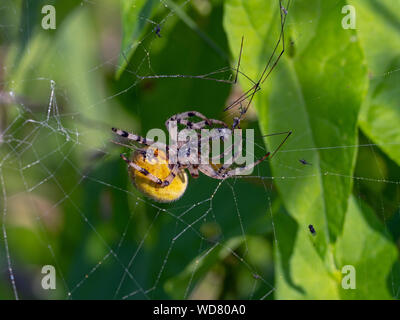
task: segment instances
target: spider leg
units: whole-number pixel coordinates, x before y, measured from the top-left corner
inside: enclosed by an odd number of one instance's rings
[[[264,135],[263,137],[279,135],[287,134],[286,135],[280,143],[275,149],[272,153],[270,157],[271,159],[276,154],[292,133],[292,131],[287,131],[283,132],[275,133]],[[242,151],[243,142],[241,138],[233,145],[235,146],[234,153],[232,160],[232,163],[235,163],[236,160],[241,153]],[[218,173],[222,173],[223,172],[228,168],[229,168],[231,164],[224,164],[219,168]],[[232,146],[231,146],[220,155],[216,157],[222,158],[226,154],[232,149]],[[269,156],[270,153],[266,153],[268,154],[263,158],[259,160],[255,163],[253,167],[255,166]],[[244,169],[238,168],[240,170],[246,170],[251,169],[251,165],[249,168],[249,166],[247,167],[242,168]],[[240,132],[240,136],[242,136],[242,131],[238,131]],[[212,158],[213,160],[216,158]]]
[[[141,173],[145,176],[146,176],[152,181],[161,186],[162,184],[162,180],[152,174],[145,169],[141,167],[127,158],[125,155],[121,154],[121,158],[128,164],[128,166],[133,168]]]
[[[138,135],[133,134],[126,131],[114,128],[112,128],[112,131],[118,135],[129,140],[133,141],[149,146],[153,144],[154,142],[153,140],[147,139]]]
[[[247,111],[254,97],[255,93],[261,89],[260,85],[264,83],[278,63],[285,51],[285,47],[284,28],[286,22],[287,14],[290,4],[290,0],[288,0],[286,8],[282,5],[283,0],[278,0],[279,4],[280,12],[280,34],[278,40],[266,65],[259,79],[253,86],[237,99],[223,110],[226,111],[232,108],[247,99],[248,101],[245,106],[239,117],[235,122],[235,125],[238,126],[243,116]],[[279,46],[282,42],[282,48],[274,62],[273,60],[274,58]],[[243,37],[242,40],[243,43]]]
[[[235,85],[237,82],[238,76],[240,65],[242,53],[244,38],[244,36],[242,36],[241,43],[240,51],[238,61],[236,72],[234,83]]]
[[[215,171],[211,164],[201,164],[200,166],[199,164],[198,170],[204,174],[212,178],[217,179],[223,179],[225,178],[221,176],[223,175],[219,175],[217,171]]]
[[[177,121],[178,124],[180,124],[182,120],[184,120],[190,117],[192,117],[196,116],[202,119],[203,120],[208,120],[204,115],[199,112],[195,111],[188,111],[182,113],[176,114],[172,116],[166,120],[165,125],[168,130],[169,126],[169,123],[172,121]]]
[[[276,154],[289,137],[292,133],[292,131],[290,130],[288,131],[282,132],[269,134],[262,136],[265,137],[279,135],[287,134],[286,135],[285,137],[278,146],[272,153],[271,158]]]
[[[240,139],[239,139],[233,144],[228,148],[224,150],[224,152],[217,156],[211,159],[212,163],[213,163],[215,159],[220,159],[228,155],[232,150],[233,148],[234,152],[232,159],[230,163],[225,163],[219,168],[218,173],[220,173],[224,171],[232,165],[237,159],[241,153],[242,151],[242,147],[243,143],[242,138],[242,131],[239,131],[240,135]]]
[[[198,144],[197,148],[198,152],[198,156],[197,160],[203,161],[203,157],[205,156],[207,157],[206,164],[210,162],[209,158],[210,154],[210,141],[220,140],[225,141],[230,136],[232,136],[232,130],[228,128],[215,128],[212,130],[217,130],[217,134],[213,134],[213,132],[208,133],[205,137],[198,134]],[[219,159],[222,159],[230,154],[233,147],[233,145],[228,146],[230,147],[224,148],[223,153],[211,157],[211,164],[216,162],[219,163]],[[235,141],[235,146],[237,145],[237,141]],[[192,162],[193,164],[197,162]]]
[[[179,124],[181,124],[185,126],[190,129],[201,129],[207,126],[217,125],[221,125],[224,127],[228,127],[228,125],[222,121],[221,120],[213,119],[209,119],[198,122],[192,122],[188,120],[184,119],[182,120],[180,120]]]
[[[170,168],[170,174],[165,178],[161,181],[161,187],[165,187],[169,185],[175,178],[178,175],[180,168],[178,165],[172,165],[172,168]]]
[[[284,132],[276,133],[266,135],[263,137],[270,136],[286,134],[285,138],[281,142],[275,150],[271,153],[269,152],[261,158],[253,163],[248,165],[244,167],[240,167],[233,169],[229,171],[226,171],[235,161],[241,152],[242,145],[242,141],[240,138],[239,143],[240,143],[239,147],[234,154],[232,164],[224,164],[216,171],[209,165],[204,165],[209,167],[207,168],[200,168],[205,170],[202,172],[211,177],[219,179],[223,179],[229,177],[239,175],[243,172],[247,171],[253,168],[263,161],[268,157],[272,158],[276,154],[292,133],[292,131],[288,131]],[[232,147],[228,148],[231,149]]]
[[[170,169],[170,173],[166,178],[162,179],[159,178],[150,173],[149,171],[141,167],[127,158],[125,155],[121,154],[121,158],[128,164],[128,166],[133,168],[138,171],[142,174],[147,177],[152,181],[154,182],[162,188],[167,187],[173,180],[178,174],[180,169],[178,165],[173,165]]]
[[[172,121],[177,121],[178,125],[179,124],[185,125],[188,128],[196,129],[200,129],[206,126],[210,126],[214,124],[221,125],[227,128],[227,124],[226,124],[222,121],[214,119],[209,119],[198,111],[188,111],[178,114],[174,115],[168,119],[165,123],[166,128],[169,129],[169,123]],[[187,120],[192,117],[197,117],[203,120],[204,121],[196,122],[198,123]]]
[[[192,177],[196,179],[199,177],[199,172],[198,165],[189,165],[188,168],[188,170]]]
[[[212,178],[217,179],[225,179],[234,176],[240,176],[242,171],[243,172],[247,171],[249,170],[256,166],[267,158],[270,154],[269,151],[268,153],[258,160],[244,167],[241,167],[230,170],[231,171],[220,172],[220,170],[216,171],[210,164],[199,165],[199,170],[204,174]],[[229,168],[228,166],[226,169]]]
[[[261,158],[254,162],[244,167],[240,167],[227,171],[223,172],[219,172],[218,170],[218,174],[223,176],[223,178],[226,178],[234,176],[238,176],[242,175],[242,172],[246,172],[246,171],[250,170],[266,159],[270,154],[270,152],[269,152]]]

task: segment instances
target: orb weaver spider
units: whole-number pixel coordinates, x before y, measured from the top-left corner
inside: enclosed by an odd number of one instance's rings
[[[184,169],[187,169],[193,178],[198,178],[200,172],[214,179],[225,179],[239,175],[243,172],[253,168],[270,156],[272,158],[289,137],[293,131],[282,132],[271,134],[266,136],[287,134],[272,154],[268,152],[261,158],[244,167],[231,168],[232,163],[224,164],[202,163],[196,162],[182,163],[178,160],[175,164],[170,162],[171,146],[158,142],[151,140],[118,128],[112,128],[113,132],[121,137],[145,146],[134,151],[129,159],[123,154],[119,155],[127,163],[130,176],[133,183],[140,192],[158,202],[170,202],[178,200],[185,193],[188,183],[188,176]],[[188,111],[174,115],[165,122],[168,132],[170,122],[174,121],[188,129],[199,130],[207,127],[218,126],[217,135],[206,137],[210,140],[217,139],[224,140],[224,137],[231,135],[234,129],[240,128],[240,122],[248,109],[256,92],[261,89],[260,85],[266,80],[279,61],[285,50],[284,43],[284,28],[287,11],[291,0],[289,0],[286,8],[282,6],[282,0],[278,0],[279,4],[281,21],[281,29],[279,38],[269,59],[258,81],[238,98],[223,110],[227,111],[237,105],[241,106],[239,116],[234,118],[231,128],[224,121],[208,118],[198,111]],[[178,142],[172,154],[175,155],[188,146],[183,142]],[[243,36],[241,45],[234,83],[236,83],[238,76],[243,45]],[[241,152],[242,144],[240,139],[238,150],[234,152],[233,161]],[[282,49],[271,66],[273,59],[281,41]],[[229,150],[225,150],[217,157],[222,158]],[[193,117],[199,118],[199,122],[191,121]],[[204,139],[197,132],[200,141]],[[242,103],[247,100],[246,104],[243,108]],[[150,150],[152,157],[148,156]],[[196,156],[200,155],[200,151]]]

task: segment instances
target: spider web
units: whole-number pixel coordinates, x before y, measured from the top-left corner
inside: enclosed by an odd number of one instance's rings
[[[227,57],[219,57],[226,63],[219,67],[208,65],[209,71],[187,74],[184,67],[174,74],[161,71],[162,67],[155,57],[159,57],[164,34],[181,50],[186,49],[167,31],[178,23],[177,11],[168,2],[160,1],[156,6],[158,21],[143,17],[148,30],[137,44],[135,53],[120,81],[125,85],[117,91],[105,90],[94,96],[88,83],[105,72],[115,71],[120,62],[119,48],[110,53],[103,47],[101,62],[84,64],[84,70],[65,70],[71,81],[57,74],[57,82],[50,75],[51,62],[27,67],[29,72],[1,82],[2,120],[0,142],[0,171],[3,250],[0,260],[0,268],[4,281],[0,287],[4,298],[112,298],[116,299],[197,298],[229,298],[272,299],[275,290],[272,253],[274,246],[279,246],[274,223],[275,211],[282,207],[273,182],[313,178],[303,170],[307,165],[277,162],[294,173],[290,176],[272,176],[267,162],[259,165],[252,176],[218,181],[205,177],[190,181],[188,189],[182,199],[169,205],[155,203],[137,192],[130,184],[125,165],[119,158],[120,147],[110,144],[112,125],[136,132],[160,126],[159,117],[153,120],[147,115],[157,111],[147,110],[139,103],[135,106],[137,119],[119,104],[125,104],[124,95],[134,92],[130,99],[139,91],[151,90],[162,81],[191,91],[190,82],[196,81],[195,86],[213,86],[227,93],[211,102],[222,107],[226,104],[229,85],[205,78],[230,79]],[[361,196],[365,181],[378,188],[382,185],[400,185],[397,179],[388,179],[383,171],[378,176],[350,176]],[[57,288],[54,292],[41,290],[41,267],[52,264],[57,269]],[[282,153],[329,149],[352,148],[367,149],[379,163],[381,156],[376,145],[367,141],[357,145],[302,149],[281,149]],[[0,24],[0,35],[6,43],[19,26],[12,24]],[[179,11],[192,5],[200,12],[207,12],[207,1],[186,1],[180,3]],[[99,16],[104,18],[103,2],[83,1],[80,6],[100,11]],[[61,48],[57,48],[51,57],[69,62]],[[0,10],[10,13],[15,12],[14,4],[8,1]],[[261,137],[256,145],[256,155],[266,153]],[[29,48],[33,57],[40,57],[41,47]],[[380,207],[385,226],[386,210],[382,195]],[[154,27],[159,24],[162,38],[158,37]],[[113,42],[111,33],[104,41],[108,44]],[[202,45],[208,49],[212,40],[208,39]],[[35,28],[27,23],[24,33]],[[32,44],[50,40],[32,39]],[[77,18],[85,26],[86,16]],[[148,98],[140,102],[149,105],[152,100]],[[150,121],[142,123],[138,120],[142,116]],[[161,113],[173,115],[166,107]],[[70,106],[79,101],[80,109]],[[64,36],[68,41],[70,34],[66,30]],[[197,31],[196,38],[205,37]],[[199,99],[203,91],[192,99]],[[101,88],[105,83],[94,83]],[[44,107],[43,92],[47,97]],[[213,49],[217,56],[220,49]],[[394,67],[391,73],[400,71]]]

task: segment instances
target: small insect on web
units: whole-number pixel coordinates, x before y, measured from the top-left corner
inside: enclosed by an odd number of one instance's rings
[[[161,33],[160,35],[161,29],[161,27],[158,23],[154,29],[155,32],[158,37],[161,37]]]
[[[147,196],[158,202],[171,202],[179,199],[184,193],[188,184],[188,179],[185,169],[187,169],[193,178],[197,178],[200,172],[212,178],[221,180],[242,175],[256,166],[269,157],[272,158],[290,136],[293,131],[274,133],[265,136],[285,135],[284,139],[272,153],[268,152],[261,158],[244,166],[234,167],[235,160],[241,155],[242,144],[240,122],[247,111],[254,97],[277,64],[285,50],[284,43],[284,27],[290,0],[284,8],[282,4],[282,0],[279,0],[280,23],[280,35],[271,55],[257,82],[252,81],[253,86],[223,110],[229,110],[239,105],[240,116],[234,118],[232,127],[220,120],[208,118],[198,111],[188,111],[171,116],[164,124],[172,137],[171,131],[176,130],[178,125],[195,131],[196,144],[192,144],[188,141],[172,141],[170,145],[150,139],[116,128],[112,128],[113,132],[119,136],[144,146],[135,150],[129,158],[121,153],[121,158],[127,163],[130,176],[137,189]],[[215,140],[226,140],[233,135],[235,129],[240,130],[240,139],[238,144],[232,145],[220,154],[205,162],[200,160],[203,146]],[[232,161],[223,164],[213,162],[214,159],[221,159],[234,149]],[[241,45],[234,83],[236,83],[239,74],[245,75],[239,71],[244,40],[242,36]],[[206,136],[200,135],[200,131],[205,128],[211,128],[215,129],[212,134]],[[282,42],[282,49],[275,60],[273,60],[280,44]],[[180,157],[177,161],[177,156],[183,154],[185,158]]]

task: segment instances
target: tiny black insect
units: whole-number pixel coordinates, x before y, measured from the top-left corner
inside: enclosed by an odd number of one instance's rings
[[[313,226],[313,225],[310,224],[308,227],[312,235],[315,236],[316,234],[316,232]]]
[[[310,165],[312,164],[308,162],[304,159],[301,159],[298,161],[304,165]]]
[[[158,37],[161,37],[160,32],[161,32],[161,28],[159,24],[157,24],[155,28],[154,29],[154,30]]]

